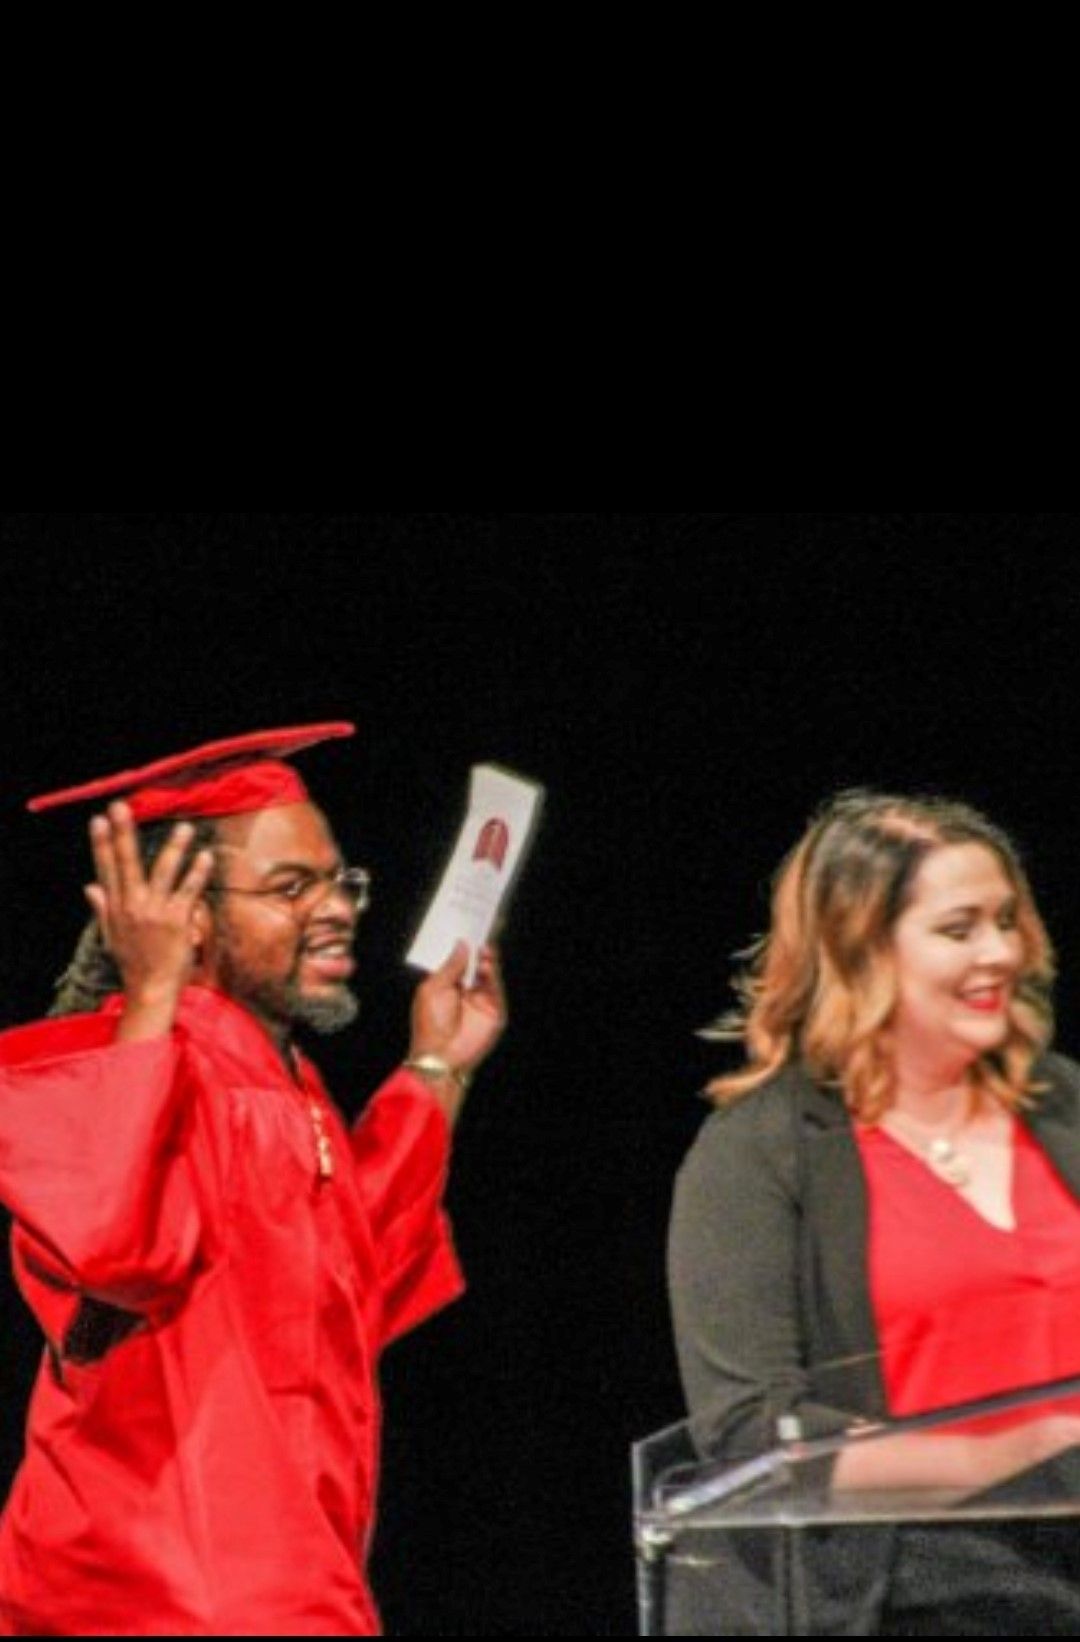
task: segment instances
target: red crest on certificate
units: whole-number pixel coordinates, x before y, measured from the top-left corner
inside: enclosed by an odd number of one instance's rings
[[[510,842],[510,831],[506,823],[498,818],[492,818],[485,823],[480,832],[473,856],[474,861],[487,861],[497,870],[501,870],[504,865]]]

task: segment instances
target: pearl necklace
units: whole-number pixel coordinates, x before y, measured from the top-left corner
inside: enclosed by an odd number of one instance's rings
[[[971,1164],[967,1156],[957,1148],[950,1137],[936,1137],[927,1144],[925,1150],[928,1162],[935,1173],[947,1183],[957,1189],[962,1189],[971,1183]]]
[[[970,1159],[955,1143],[955,1138],[968,1120],[967,1113],[945,1133],[926,1137],[915,1132],[919,1126],[916,1121],[904,1114],[890,1111],[883,1121],[889,1126],[899,1130],[900,1139],[904,1139],[906,1129],[908,1139],[917,1149],[935,1175],[953,1188],[961,1190],[970,1185],[972,1171]]]

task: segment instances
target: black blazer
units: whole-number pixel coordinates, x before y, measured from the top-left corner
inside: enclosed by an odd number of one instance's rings
[[[840,1430],[858,1416],[875,1417],[887,1412],[867,1270],[868,1210],[864,1177],[851,1122],[838,1093],[817,1086],[802,1069],[790,1066],[746,1097],[708,1117],[686,1157],[676,1183],[669,1241],[669,1283],[677,1349],[695,1440],[700,1451],[738,1458],[774,1446],[778,1416],[796,1410],[808,1437]],[[1037,1063],[1035,1079],[1046,1088],[1021,1116],[1073,1193],[1080,1199],[1080,1065],[1053,1053]],[[884,1532],[852,1583],[845,1579],[843,1600],[859,1610],[858,1624],[870,1624],[870,1610],[880,1603],[890,1535]],[[744,1612],[736,1630],[683,1628],[689,1634],[755,1634]],[[831,1634],[867,1634],[840,1622],[834,1614]]]

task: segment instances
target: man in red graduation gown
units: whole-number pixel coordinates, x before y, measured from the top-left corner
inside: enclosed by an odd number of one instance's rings
[[[97,926],[88,939],[115,982],[102,1004],[0,1035],[0,1197],[13,1212],[15,1276],[48,1341],[28,1420],[27,1451],[0,1525],[0,1629],[8,1634],[374,1634],[380,1626],[364,1577],[378,1466],[377,1360],[383,1346],[458,1294],[462,1284],[440,1205],[450,1129],[470,1074],[495,1044],[505,1019],[493,952],[483,953],[474,987],[463,985],[469,952],[462,945],[415,991],[410,1052],[348,1133],[292,1032],[299,1021],[330,1031],[353,1017],[351,944],[367,892],[366,873],[345,867],[327,823],[287,758],[306,744],[353,731],[337,723],[241,737],[35,802],[35,809],[85,799],[110,800],[90,824],[96,880],[87,890]],[[83,974],[74,1000],[97,1002]]]

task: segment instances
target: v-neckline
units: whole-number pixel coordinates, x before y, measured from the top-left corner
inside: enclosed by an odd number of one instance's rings
[[[1009,1154],[1008,1204],[1012,1225],[1002,1225],[985,1214],[957,1188],[947,1183],[934,1170],[913,1148],[906,1145],[880,1124],[873,1126],[892,1148],[908,1157],[914,1165],[942,1191],[961,1205],[963,1211],[974,1216],[984,1226],[1005,1237],[1015,1238],[1020,1230],[1016,1199],[1017,1177],[1017,1142],[1019,1127],[1014,1116],[1010,1113],[1008,1134]]]

